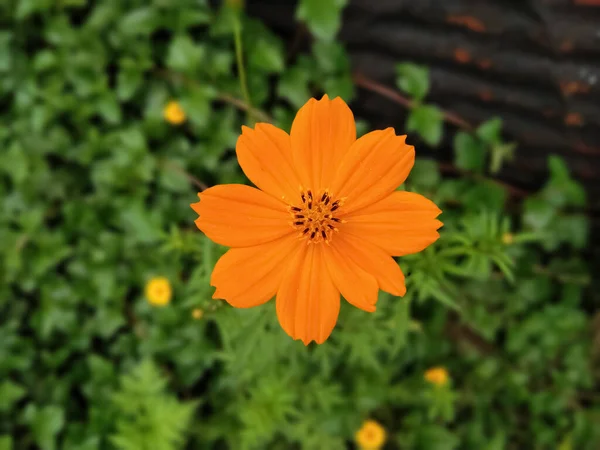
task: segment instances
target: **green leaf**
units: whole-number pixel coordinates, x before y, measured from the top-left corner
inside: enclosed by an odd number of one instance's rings
[[[541,230],[549,225],[556,215],[556,208],[543,199],[529,198],[524,202],[524,211],[523,220],[525,225],[535,230]]]
[[[431,159],[416,159],[408,181],[412,187],[413,185],[419,189],[427,190],[435,188],[440,183],[441,179],[438,162]]]
[[[343,8],[347,5],[347,0],[301,0],[296,11],[296,17],[306,23],[309,29],[317,38],[330,41],[336,36],[341,24],[341,15]]]
[[[189,90],[188,95],[183,97],[181,104],[189,119],[198,129],[203,129],[208,125],[211,114],[211,107],[215,92],[210,86],[195,86],[194,88]]]
[[[13,440],[11,436],[5,435],[0,435],[0,450],[13,450]]]
[[[429,68],[411,63],[400,63],[396,65],[396,71],[397,75],[396,82],[397,86],[403,91],[411,96],[414,100],[419,101],[423,100],[429,92],[430,85],[429,76]]]
[[[310,78],[308,71],[300,67],[293,67],[285,72],[280,79],[277,90],[279,96],[288,100],[295,108],[300,108],[311,96],[308,86]]]
[[[97,111],[102,118],[108,123],[113,125],[120,123],[122,119],[122,115],[119,103],[112,92],[108,92],[103,95],[96,101],[96,105]]]
[[[51,50],[44,50],[37,52],[34,58],[33,63],[34,70],[37,72],[44,72],[55,67],[58,63],[57,53]],[[0,70],[2,70],[1,65],[0,66]]]
[[[150,7],[143,7],[133,10],[121,18],[119,25],[121,33],[127,36],[145,35],[147,36],[156,30],[160,24],[160,16],[155,8],[148,6]]]
[[[550,172],[552,181],[559,183],[570,180],[570,175],[569,170],[563,158],[555,155],[551,155],[548,159],[548,165]]]
[[[492,146],[490,150],[491,157],[490,158],[490,172],[494,174],[498,173],[501,169],[505,161],[512,161],[514,158],[514,152],[517,147],[517,143],[500,143]]]
[[[452,433],[446,429],[435,425],[425,425],[418,430],[417,444],[415,448],[417,450],[455,450],[458,446],[460,442],[458,438]]]
[[[454,138],[455,162],[456,166],[464,170],[470,171],[474,171],[479,173],[483,171],[485,163],[486,149],[482,142],[471,134],[460,131],[462,132],[457,132]]]
[[[13,34],[9,32],[5,31],[0,31],[0,72],[7,72],[10,70],[12,63],[11,46],[13,38]]]
[[[120,69],[117,78],[117,89],[116,89],[119,100],[124,101],[130,100],[138,89],[139,89],[143,82],[144,68],[135,60],[127,58],[122,60],[120,64]]]
[[[443,134],[443,114],[437,107],[430,105],[420,105],[411,110],[407,120],[406,127],[407,131],[414,131],[418,132],[424,141],[429,145],[433,147],[438,146],[441,141]]]
[[[0,385],[0,412],[5,411],[9,411],[12,406],[22,398],[26,395],[26,391],[24,388],[17,384],[9,380],[4,380]]]
[[[25,19],[29,16],[37,12],[47,10],[54,4],[49,0],[23,0],[16,3],[15,12],[15,17],[19,20]]]
[[[279,40],[262,38],[255,42],[251,49],[248,50],[248,63],[249,67],[254,68],[267,73],[279,73],[284,70],[285,64],[283,46]]]
[[[588,217],[582,214],[571,214],[557,217],[552,223],[550,231],[554,233],[560,237],[562,241],[568,243],[577,249],[582,249],[586,247],[589,238],[590,226]]]
[[[28,422],[35,440],[42,450],[52,450],[56,449],[56,437],[63,427],[65,423],[64,410],[60,407],[53,405],[46,406],[39,408],[31,403],[26,409],[24,413]]]
[[[346,101],[346,102],[350,102],[354,97],[355,93],[355,86],[351,76],[349,74],[338,77],[332,76],[327,77],[323,83],[324,91],[328,94],[331,99],[338,97],[340,97]]]
[[[188,34],[179,34],[173,38],[169,46],[169,48],[166,62],[167,66],[174,70],[189,74],[194,74],[200,66],[205,56],[206,51],[203,46],[194,42]]]
[[[340,42],[318,40],[313,43],[312,50],[319,68],[327,74],[334,74],[345,73],[350,67],[348,56],[343,46]]]
[[[478,127],[475,133],[483,142],[491,146],[497,144],[501,143],[502,118],[494,118],[485,122]]]

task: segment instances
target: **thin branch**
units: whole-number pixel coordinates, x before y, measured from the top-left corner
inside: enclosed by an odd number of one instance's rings
[[[273,123],[274,119],[264,112],[258,109],[249,106],[248,104],[241,100],[228,94],[220,93],[218,95],[218,99],[227,103],[229,103],[241,110],[251,113],[254,117],[264,122]]]
[[[248,112],[261,121],[272,123],[274,120],[267,114],[261,110],[250,106],[244,101],[226,93],[217,93],[217,99],[219,100],[232,105],[243,111]],[[182,74],[165,69],[155,69],[155,73],[160,77],[181,82],[190,86],[198,86],[198,82]]]
[[[208,189],[208,185],[203,182],[189,173],[183,168],[178,165],[172,161],[167,160],[163,160],[164,165],[168,168],[184,176],[192,183],[202,191]]]
[[[493,178],[489,178],[479,174],[473,172],[462,170],[451,164],[440,162],[439,165],[441,171],[447,173],[468,176],[474,179],[488,181],[492,182],[497,185],[508,191],[511,196],[522,198],[527,197],[530,193],[528,191],[509,184]]]
[[[395,90],[387,87],[367,77],[360,73],[354,73],[353,78],[356,85],[363,88],[379,94],[403,106],[408,109],[411,109],[416,106],[415,102],[403,96]],[[474,131],[474,126],[454,113],[447,111],[441,110],[443,114],[443,119],[447,122],[457,126],[465,130],[470,131]]]
[[[354,73],[353,78],[356,85],[370,91],[381,95],[408,109],[412,109],[416,106],[415,102],[405,97],[395,90],[387,87],[359,73]],[[440,169],[445,172],[463,175],[476,179],[490,181],[506,190],[513,196],[522,198],[528,196],[529,192],[525,190],[511,185],[493,178],[489,178],[482,175],[467,171],[462,170],[449,163],[440,163]],[[474,126],[454,113],[447,111],[441,110],[445,121],[454,125],[468,132],[473,132]]]

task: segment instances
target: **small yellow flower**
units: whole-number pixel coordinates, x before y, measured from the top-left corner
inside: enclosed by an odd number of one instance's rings
[[[505,245],[509,245],[513,243],[514,241],[514,237],[512,233],[507,232],[502,235],[502,241]]]
[[[179,125],[186,121],[186,115],[180,104],[176,101],[170,101],[165,107],[163,111],[163,116],[167,122],[173,125]]]
[[[204,314],[203,310],[199,308],[195,308],[192,312],[192,317],[197,320],[199,320],[202,318]]]
[[[442,386],[448,384],[449,375],[447,371],[444,367],[434,367],[426,371],[424,375],[425,380],[437,386]]]
[[[172,292],[171,286],[169,280],[164,277],[155,277],[150,280],[146,285],[145,293],[148,301],[151,305],[156,306],[164,306],[170,303]]]
[[[357,444],[361,450],[380,450],[386,441],[386,431],[379,423],[373,420],[366,420],[361,427],[355,434],[355,439]]]

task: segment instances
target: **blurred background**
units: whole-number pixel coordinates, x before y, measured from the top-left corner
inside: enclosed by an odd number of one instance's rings
[[[600,448],[600,325],[598,284],[600,239],[600,2],[593,0],[303,0],[295,1],[119,0],[1,0],[0,17],[0,450],[167,450],[188,449],[261,450],[504,450],[522,449],[593,450]],[[298,107],[325,93],[345,99],[355,112],[359,134],[390,126],[416,146],[418,160],[403,188],[426,195],[443,208],[441,238],[424,252],[398,260],[407,277],[407,295],[400,299],[381,292],[376,313],[370,314],[343,305],[333,336],[321,346],[292,341],[278,326],[273,303],[242,311],[211,298],[210,273],[225,249],[209,241],[194,225],[196,192],[220,183],[248,183],[235,160],[235,144],[242,125],[268,121],[288,131]]]

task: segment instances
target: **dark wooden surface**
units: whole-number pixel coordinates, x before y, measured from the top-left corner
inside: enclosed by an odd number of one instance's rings
[[[428,100],[474,124],[498,115],[505,121],[505,138],[519,142],[514,162],[507,164],[500,175],[503,180],[521,188],[536,189],[546,178],[548,154],[558,154],[566,159],[574,174],[587,187],[593,216],[600,212],[600,0],[351,0],[344,14],[344,22],[340,37],[350,52],[354,71],[388,87],[395,88],[395,63],[409,60],[431,67],[432,89]],[[406,110],[400,105],[376,93],[361,89],[353,108],[376,126],[393,126],[402,131]],[[248,3],[249,13],[264,20],[292,44],[297,37],[297,25],[294,20],[295,1],[255,0]],[[440,159],[449,158],[451,149],[447,146],[438,152]]]

